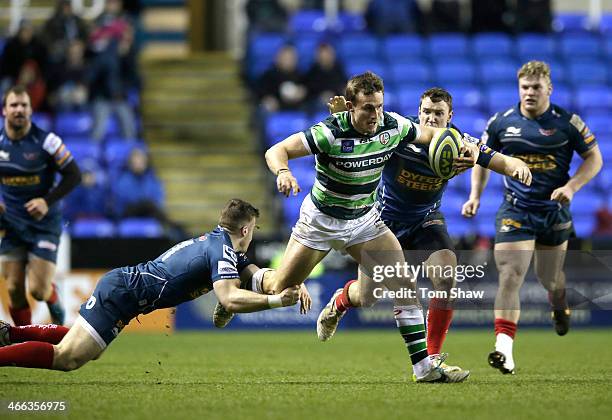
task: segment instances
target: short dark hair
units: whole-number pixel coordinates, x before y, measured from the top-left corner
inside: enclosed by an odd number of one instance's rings
[[[249,203],[240,199],[236,198],[229,200],[221,212],[219,220],[219,225],[224,228],[233,233],[238,231],[243,226],[251,221],[255,216],[255,218],[259,217],[259,210]]]
[[[450,93],[446,90],[442,88],[438,87],[435,87],[428,89],[421,95],[420,99],[419,108],[423,100],[428,97],[430,98],[432,102],[436,103],[442,101],[446,102],[449,107],[449,111],[452,111],[452,97]]]
[[[377,75],[370,71],[365,72],[365,73],[352,77],[347,83],[345,91],[345,96],[347,100],[353,102],[358,94],[360,92],[367,96],[379,92],[384,92],[384,84],[382,79]]]
[[[12,93],[16,95],[28,94],[27,89],[22,85],[16,85],[11,87],[4,92],[2,101],[2,105],[3,109],[6,105],[6,102],[10,93]]]

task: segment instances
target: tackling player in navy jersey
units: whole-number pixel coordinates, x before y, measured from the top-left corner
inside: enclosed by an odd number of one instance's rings
[[[384,169],[378,197],[382,219],[398,239],[403,249],[420,251],[418,257],[426,261],[426,265],[437,267],[457,266],[457,261],[452,240],[449,236],[444,217],[439,209],[448,181],[440,178],[431,169],[428,158],[428,148],[412,144],[405,144],[398,148]],[[485,145],[468,136],[464,140],[475,141],[468,145],[471,156],[457,159],[455,165],[460,170],[464,170],[476,163],[529,184],[531,176],[526,164],[519,160],[493,151]],[[319,316],[316,329],[320,340],[325,341],[333,336],[340,320],[348,308],[361,306],[359,281],[351,280],[341,289],[337,290]],[[430,88],[422,94],[417,117],[408,117],[424,126],[439,127],[449,127],[452,116],[452,97],[446,90],[439,88]],[[427,318],[427,351],[432,359],[438,361],[440,357],[440,351],[453,316],[452,299],[434,298],[430,300]],[[435,290],[449,292],[455,285],[455,278],[431,276]],[[344,97],[335,97],[330,100],[330,111],[337,112],[344,109]],[[442,364],[447,371],[459,371],[459,367]],[[433,274],[440,273],[433,270]]]
[[[130,321],[140,314],[145,314],[158,309],[171,307],[196,298],[213,290],[221,303],[232,312],[251,312],[295,304],[300,296],[300,286],[290,287],[275,295],[264,295],[240,288],[241,282],[248,283],[259,270],[244,254],[251,243],[259,211],[247,202],[234,198],[222,209],[218,228],[201,236],[184,241],[174,246],[154,260],[134,266],[117,268],[105,274],[100,280],[90,298],[81,306],[80,315],[70,330],[59,326],[45,326],[13,327],[0,321],[0,345],[7,346],[0,349],[0,366],[11,366],[41,368],[67,371],[76,369],[91,360],[97,358]]]
[[[495,303],[495,351],[489,354],[489,364],[503,373],[514,373],[515,364],[512,353],[513,342],[520,314],[519,292],[535,251],[535,274],[543,286],[548,290],[553,322],[557,334],[564,335],[568,332],[570,314],[565,295],[565,276],[562,269],[569,238],[573,230],[569,205],[575,193],[598,173],[602,165],[602,157],[593,134],[579,116],[550,103],[552,88],[549,66],[545,62],[529,61],[518,70],[520,104],[493,115],[482,137],[489,147],[520,159],[527,163],[533,173],[533,181],[530,187],[505,178],[505,199],[496,216],[495,258],[499,276],[499,286]],[[486,169],[475,168],[472,174],[472,186],[469,200],[463,206],[462,213],[467,217],[473,217],[478,209],[480,197],[490,174]],[[570,164],[574,151],[584,159],[574,176],[568,176]]]
[[[31,323],[31,312],[26,297],[26,277],[29,291],[34,299],[47,302],[53,323],[62,324],[64,319],[64,311],[59,301],[53,280],[61,230],[61,215],[57,203],[79,184],[81,178],[79,169],[71,154],[58,136],[40,129],[31,121],[32,109],[29,96],[23,87],[17,86],[7,90],[3,99],[4,126],[0,132],[0,185],[2,196],[0,207],[0,227],[4,232],[0,245],[0,254],[2,258],[2,271],[7,281],[10,301],[9,310],[16,325],[27,325]],[[54,187],[55,173],[61,174],[61,181]]]

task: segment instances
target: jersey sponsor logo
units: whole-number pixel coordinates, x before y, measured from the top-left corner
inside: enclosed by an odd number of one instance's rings
[[[37,247],[41,249],[47,249],[51,251],[55,251],[57,250],[57,246],[55,243],[45,240],[41,240],[37,243]]]
[[[227,245],[223,244],[223,258],[231,261],[235,264],[237,264],[237,257],[235,251]]]
[[[557,168],[556,157],[551,154],[546,155],[538,154],[517,154],[512,156],[525,162],[531,171],[548,171],[553,170]]]
[[[238,276],[238,274],[236,266],[230,262],[223,260],[219,260],[218,263],[217,272],[220,274],[230,275],[229,274]]]
[[[12,186],[27,186],[36,185],[40,184],[40,176],[36,175],[32,175],[30,176],[22,176],[4,177],[0,178],[3,185]]]
[[[203,235],[199,237],[196,239],[199,241],[205,241],[207,239],[207,235]]]
[[[24,151],[23,156],[26,160],[32,161],[35,160],[39,157],[39,153],[34,152],[30,153],[25,153]]]
[[[0,161],[9,161],[10,159],[10,153],[6,151],[0,150]]]
[[[48,153],[51,155],[54,155],[62,145],[62,140],[56,135],[52,133],[49,133],[45,139],[43,143],[43,149]]]
[[[586,125],[582,119],[581,118],[581,117],[574,113],[570,119],[570,123],[580,132],[584,129]]]
[[[557,130],[555,129],[557,128],[547,129],[539,128],[540,135],[541,134],[545,136],[551,136],[555,134]]]
[[[194,243],[193,239],[189,239],[189,240],[184,241],[174,246],[164,254],[161,258],[162,262],[167,260],[167,259],[178,251]]]
[[[342,140],[341,145],[341,152],[344,153],[352,153],[354,150],[354,141],[352,140]]]
[[[384,132],[379,135],[379,140],[382,145],[386,145],[389,143],[390,139],[390,135],[388,132]]]
[[[386,162],[390,158],[391,154],[386,154],[385,156],[381,156],[374,158],[352,161],[348,161],[336,160],[335,165],[350,169],[353,168],[363,168],[376,165],[379,165]]]
[[[439,191],[443,186],[445,181],[440,178],[423,175],[403,169],[402,169],[396,178],[396,182],[412,190],[425,191]]]
[[[521,134],[521,129],[522,128],[518,127],[509,126],[508,128],[507,126],[505,133],[503,134],[507,137],[516,136],[520,136]]]

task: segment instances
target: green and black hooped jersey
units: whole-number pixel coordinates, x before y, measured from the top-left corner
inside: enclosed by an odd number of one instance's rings
[[[302,132],[302,140],[305,146],[311,153],[316,155],[316,179],[311,192],[311,198],[319,210],[333,217],[348,220],[355,219],[367,213],[375,203],[377,198],[377,189],[384,166],[402,141],[412,142],[420,136],[419,125],[395,113],[384,112],[383,120],[375,134],[371,136],[364,135],[356,131],[351,123],[349,113],[345,111],[333,114],[332,116]]]

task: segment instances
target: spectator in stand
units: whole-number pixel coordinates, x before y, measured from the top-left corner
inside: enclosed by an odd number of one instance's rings
[[[65,65],[63,70],[56,80],[57,86],[56,90],[51,95],[50,102],[53,107],[57,109],[81,109],[87,104],[88,96],[88,90],[86,74],[86,66],[84,54],[84,45],[80,40],[75,40],[70,43],[68,51]]]
[[[148,154],[142,148],[133,148],[129,156],[125,168],[119,175],[113,192],[114,198],[114,207],[118,216],[123,218],[134,217],[147,217],[156,219],[165,229],[168,237],[174,240],[183,240],[187,235],[179,224],[170,220],[164,210],[164,191],[161,183],[150,165]]]
[[[593,231],[593,236],[599,236],[612,237],[612,213],[606,202],[603,206],[598,209],[595,214],[596,223],[595,227]]]
[[[136,138],[135,116],[127,100],[128,83],[122,70],[124,60],[132,61],[130,55],[135,53],[133,46],[134,36],[133,29],[127,17],[122,14],[122,0],[106,0],[104,12],[96,20],[90,38],[90,49],[92,54],[88,78],[94,116],[94,126],[92,130],[92,138],[97,141],[101,141],[106,133],[106,125],[108,118],[113,110],[117,113],[121,127],[121,133],[124,138]]]
[[[256,85],[258,99],[265,110],[269,112],[275,112],[281,110],[294,110],[303,107],[307,92],[303,82],[303,76],[299,71],[297,67],[297,52],[294,46],[290,45],[284,45],[276,55],[275,62],[272,67],[265,72],[258,81]]]
[[[315,61],[306,74],[304,80],[307,91],[308,99],[309,104],[315,111],[319,109],[326,110],[326,105],[331,97],[343,94],[347,79],[344,68],[340,62],[336,59],[336,52],[333,46],[327,43],[321,43],[317,49]]]
[[[45,106],[46,102],[47,86],[38,63],[34,59],[29,59],[22,66],[17,80],[17,84],[25,87],[27,92],[30,97],[31,106],[33,111],[38,111]]]
[[[20,23],[19,29],[16,34],[8,39],[0,58],[0,91],[5,91],[11,86],[16,84],[19,78],[24,66],[27,62],[31,61],[35,62],[39,69],[46,69],[47,65],[47,52],[45,46],[35,35],[33,26],[31,22],[25,20]],[[28,67],[32,69],[32,64],[28,63]]]
[[[249,23],[249,32],[284,32],[287,24],[287,12],[284,7],[280,4],[278,0],[248,0],[246,7],[246,12]]]
[[[78,16],[73,12],[71,0],[57,0],[53,15],[44,23],[41,40],[45,42],[49,57],[49,70],[48,68],[50,89],[53,92],[58,86],[63,74],[71,46],[75,41],[86,42],[88,35],[88,27],[84,20]]]
[[[64,214],[67,220],[74,222],[81,219],[100,219],[109,217],[107,194],[108,193],[104,175],[96,160],[91,158],[87,158],[79,162],[82,173],[82,180],[80,185],[65,199]]]
[[[512,23],[512,18],[509,6],[506,1],[475,0],[471,0],[471,32],[508,32]]]
[[[417,17],[420,13],[416,0],[373,0],[369,3],[365,16],[369,30],[375,34],[383,36],[392,33],[416,32],[417,28]]]

